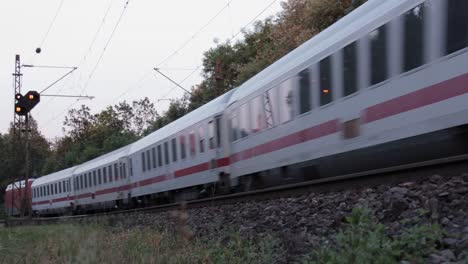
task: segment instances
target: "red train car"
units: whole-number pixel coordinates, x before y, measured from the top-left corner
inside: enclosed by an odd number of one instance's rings
[[[21,213],[21,206],[24,204],[30,210],[25,210],[30,212],[31,202],[31,186],[34,180],[30,178],[26,187],[25,180],[15,182],[8,185],[5,192],[5,211],[8,216],[19,216]],[[24,198],[27,192],[27,198],[25,202]]]

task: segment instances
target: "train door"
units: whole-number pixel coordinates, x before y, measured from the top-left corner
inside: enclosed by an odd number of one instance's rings
[[[230,180],[228,171],[226,166],[226,162],[227,158],[224,149],[227,144],[225,144],[224,135],[227,134],[222,132],[227,130],[224,128],[222,115],[217,115],[213,120],[209,121],[208,126],[208,140],[209,148],[215,150],[215,154],[210,162],[210,166],[211,172],[215,174],[218,178],[218,184],[220,189],[229,189],[230,185]]]
[[[128,204],[131,199],[132,195],[131,175],[133,175],[133,164],[131,159],[127,157],[123,157],[125,158],[120,158],[118,161],[118,173],[120,182],[118,190],[118,197],[124,204]]]

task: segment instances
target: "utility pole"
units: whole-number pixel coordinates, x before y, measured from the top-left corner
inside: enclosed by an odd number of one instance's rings
[[[46,66],[21,65],[20,59],[20,55],[16,55],[15,59],[14,86],[14,124],[13,131],[14,137],[17,142],[24,142],[24,155],[17,155],[24,157],[24,179],[25,187],[22,186],[22,176],[19,177],[18,199],[20,199],[20,216],[31,216],[31,203],[29,197],[30,193],[29,186],[29,179],[31,176],[31,154],[30,152],[31,130],[30,126],[31,116],[30,112],[40,101],[41,94],[75,71],[78,67]],[[29,91],[23,96],[21,93],[21,78],[22,76],[21,69],[23,67],[59,68],[65,69],[69,69],[69,71],[57,80],[43,89],[41,92],[33,91]],[[88,96],[60,95],[45,95],[43,96],[66,97],[71,97],[91,99],[94,97]],[[12,199],[14,194],[12,189]],[[24,187],[24,191],[20,190]]]
[[[223,94],[224,90],[224,84],[222,76],[222,68],[221,59],[218,58],[216,59],[215,72],[216,87],[215,96],[217,97]]]
[[[21,67],[20,55],[17,54],[15,57],[15,72],[13,73],[14,79],[14,93],[15,97],[14,104],[16,103],[16,95],[21,93],[22,78]],[[16,142],[21,142],[23,126],[24,122],[24,117],[15,113],[14,112],[13,131],[13,137]],[[22,186],[21,182],[23,177],[19,175],[17,175],[19,179],[18,194],[17,192],[18,198],[21,198]],[[15,205],[14,200],[14,189],[16,184],[13,182],[12,197],[12,212]],[[24,210],[23,204],[25,199],[19,203],[21,207],[17,209],[21,211],[21,216],[23,216]],[[26,168],[26,179],[28,172],[28,168]],[[21,151],[21,147],[20,149],[19,151]]]

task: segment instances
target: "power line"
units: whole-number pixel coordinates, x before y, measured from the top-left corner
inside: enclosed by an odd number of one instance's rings
[[[80,93],[81,96],[85,90],[86,90],[98,67],[112,39],[127,9],[130,0],[127,0],[120,15],[116,24],[113,29],[111,34],[106,43],[100,55],[98,60],[90,74],[88,79],[85,84]]]
[[[229,41],[234,39],[241,33],[251,24],[257,20],[258,18],[259,17],[265,12],[278,1],[276,0],[274,0],[266,7],[256,16],[247,24],[238,31],[234,36],[229,39]]]
[[[230,8],[230,4],[235,0],[228,0],[228,3],[224,6],[212,17],[189,38],[182,44],[172,53],[166,57],[158,64],[156,65],[160,66],[170,60],[170,59],[176,55],[183,49],[192,41],[218,17],[226,8]],[[137,88],[141,88],[141,83],[151,74],[152,70],[148,70],[136,83]],[[130,87],[121,94],[114,100],[112,101],[115,101],[119,99],[126,94],[132,89],[136,86],[131,86],[133,87]],[[188,75],[182,82],[184,81],[194,74],[201,66],[200,66],[195,69],[186,69],[189,70],[193,70],[192,72],[188,74]],[[171,92],[177,87],[172,87],[170,92]],[[162,68],[160,67],[156,67],[160,69]]]
[[[98,60],[89,76],[87,81],[81,91],[79,95],[81,96],[87,88],[89,84],[90,81],[94,75],[104,55],[104,54],[108,47],[126,11],[130,0],[127,0],[119,17],[113,29],[111,34],[106,43],[100,55]],[[53,121],[59,117],[64,113],[74,106],[79,100],[77,100],[71,104],[66,108],[58,115],[57,115],[51,119],[45,124],[47,124]]]
[[[64,0],[61,0],[58,7],[56,11],[53,19],[46,32],[46,33],[43,38],[39,46],[40,47],[42,47],[46,40],[52,28],[55,23],[56,19],[58,16],[60,12],[64,2]]]
[[[183,83],[189,78],[197,71],[202,67],[201,65],[199,66],[190,73],[181,81],[178,83]],[[175,86],[171,88],[162,98],[163,99],[164,99],[175,90],[178,86]]]
[[[234,39],[241,33],[250,25],[254,22],[274,4],[278,1],[276,0],[274,0],[268,4],[264,9],[251,20],[236,33],[235,35],[228,39],[228,41],[230,41]],[[183,82],[193,75],[201,66],[199,66],[192,72],[187,76],[184,78],[182,82]],[[166,98],[177,86],[173,87],[172,87],[170,91],[164,96],[161,98]],[[227,7],[229,6],[230,2],[228,2]]]
[[[93,39],[88,48],[87,51],[79,63],[77,67],[78,68],[80,68],[84,63],[87,59],[88,56],[93,48],[96,41],[99,35],[100,34],[106,20],[112,6],[114,0],[110,0],[105,13],[99,26],[97,31],[96,32],[93,37]],[[61,94],[59,93],[62,92],[65,86],[64,84],[57,92],[57,94]],[[52,102],[54,99],[55,98],[51,98],[48,102]]]
[[[193,96],[193,94],[178,83],[176,82],[172,79],[166,75],[161,72],[158,68],[154,68],[154,70],[170,81],[178,87],[182,89],[186,92]]]
[[[213,22],[224,10],[230,7],[230,3],[235,0],[229,0],[229,2],[221,9],[211,18],[209,20],[205,25],[200,28],[189,38],[172,53],[165,58],[158,64],[157,63],[157,68],[168,61],[173,57],[176,55],[183,49],[199,34]]]
[[[103,27],[109,13],[112,6],[112,4],[114,0],[110,0],[104,16],[103,17],[100,25],[98,28],[98,29],[94,35],[93,39],[86,53],[83,58],[79,64],[79,67],[87,58],[87,57],[91,51]]]

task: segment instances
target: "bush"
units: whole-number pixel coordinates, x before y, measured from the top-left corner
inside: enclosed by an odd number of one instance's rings
[[[313,252],[303,263],[328,263],[332,264],[337,263],[377,263],[382,264],[391,263],[395,263],[404,259],[412,261],[414,263],[421,263],[424,257],[434,251],[437,243],[443,236],[439,225],[427,225],[414,227],[403,231],[399,237],[392,238],[387,235],[385,230],[385,226],[377,222],[374,218],[370,210],[366,208],[354,208],[350,216],[346,217],[347,225],[335,238],[336,244],[335,248],[328,248],[324,247],[313,251]]]

